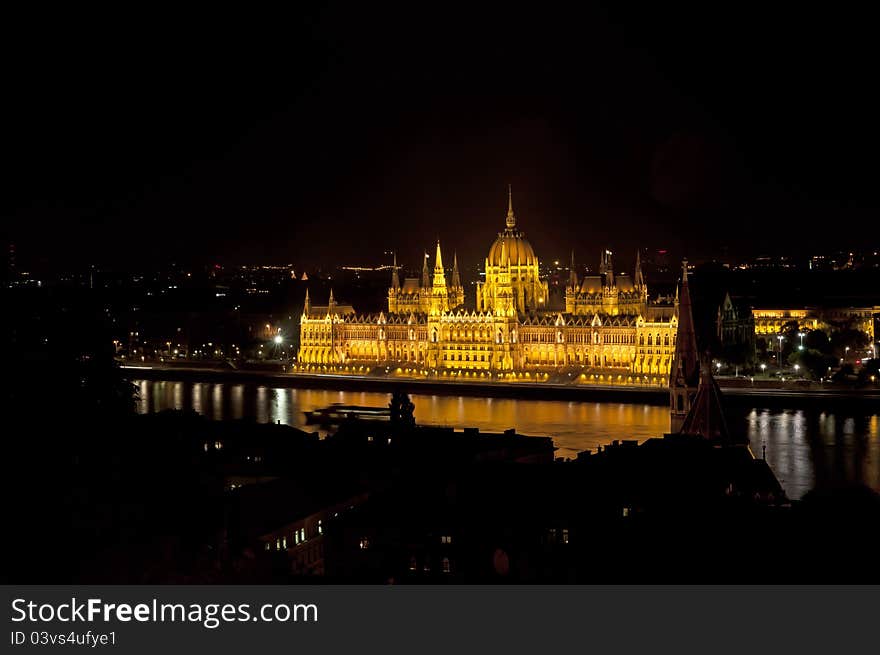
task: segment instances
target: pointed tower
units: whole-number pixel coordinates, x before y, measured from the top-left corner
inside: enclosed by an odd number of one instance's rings
[[[640,261],[640,252],[641,251],[637,250],[637,254],[635,266],[634,277],[634,286],[638,289],[645,287],[645,284]]]
[[[337,340],[336,337],[336,322],[335,318],[336,312],[336,303],[332,288],[331,286],[328,302],[328,314],[330,318],[329,334],[330,350],[329,362],[334,364],[338,362],[336,347]]]
[[[605,252],[606,264],[605,262],[606,285],[607,287],[611,288],[615,287],[615,283],[614,276],[612,258],[612,252],[606,249]]]
[[[398,272],[398,267],[396,255],[396,250],[393,255],[392,278],[391,288],[396,291],[400,289],[400,284]]]
[[[508,229],[513,229],[516,225],[516,219],[513,208],[512,203],[512,187],[509,183],[509,196],[508,209],[506,219],[506,225]]]
[[[461,283],[457,260],[457,253],[454,253],[453,267],[451,283],[451,287],[449,291],[449,305],[450,309],[464,305],[464,290]]]
[[[388,309],[389,313],[397,313],[399,310],[399,301],[398,296],[400,293],[400,283],[399,279],[396,252],[394,252],[393,257],[392,275],[391,284],[388,291]]]
[[[692,406],[683,422],[680,433],[689,435],[700,436],[711,441],[723,443],[731,443],[731,437],[727,427],[723,409],[721,389],[712,374],[710,365],[703,365],[701,369],[698,390],[694,398]]]
[[[446,287],[444,268],[443,270],[441,247],[440,246],[440,242],[438,239],[436,249],[436,258],[434,270],[434,280],[433,285],[437,287],[438,283]]]
[[[643,316],[647,314],[648,300],[648,288],[644,278],[640,260],[640,251],[637,249],[636,261],[634,275],[634,289],[639,298],[639,305],[638,310]]]
[[[675,433],[681,430],[684,420],[690,410],[699,385],[700,367],[688,283],[687,260],[683,260],[683,266],[680,299],[678,305],[678,323],[674,354],[670,376],[670,402],[671,432]]]
[[[311,307],[309,291],[307,287],[305,294],[303,314],[306,316],[310,315]]]
[[[439,239],[436,250],[436,260],[433,275],[433,279],[431,295],[431,312],[435,314],[439,314],[448,310],[448,294],[442,260],[442,256]]]
[[[430,288],[430,281],[429,270],[427,264],[428,255],[424,251],[422,272],[421,281],[421,285],[422,289],[426,289]]]
[[[575,313],[576,305],[576,298],[579,287],[579,283],[575,265],[574,249],[571,252],[571,258],[569,280],[565,290],[565,303],[566,313],[572,314]]]

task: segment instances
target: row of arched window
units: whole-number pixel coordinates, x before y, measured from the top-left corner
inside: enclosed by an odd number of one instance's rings
[[[654,345],[661,346],[661,335],[658,333],[653,335],[649,334],[647,336],[647,345],[650,346]],[[662,341],[662,346],[670,346],[670,336],[668,333],[663,336]],[[639,335],[639,345],[641,346],[646,345],[645,340],[645,335]],[[673,339],[673,345],[674,343],[674,337]]]

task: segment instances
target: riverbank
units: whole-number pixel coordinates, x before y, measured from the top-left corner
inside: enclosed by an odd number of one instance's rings
[[[258,369],[237,369],[213,367],[151,365],[127,365],[122,368],[128,375],[141,379],[220,383],[270,385],[278,387],[326,389],[345,391],[371,391],[388,393],[401,387],[410,393],[543,400],[570,400],[646,404],[664,406],[668,403],[668,392],[664,388],[606,385],[565,384],[526,382],[490,382],[474,380],[429,380],[399,377],[379,377],[344,374],[307,374]],[[876,390],[858,390],[834,388],[814,389],[726,386],[721,380],[722,387],[727,404],[772,407],[829,407],[842,404],[849,406],[858,405],[876,412],[880,406],[880,393]]]

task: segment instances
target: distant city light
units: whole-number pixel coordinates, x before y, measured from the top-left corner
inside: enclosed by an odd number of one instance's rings
[[[283,341],[283,337],[280,335],[276,335],[274,338],[274,343],[277,344],[281,344]]]

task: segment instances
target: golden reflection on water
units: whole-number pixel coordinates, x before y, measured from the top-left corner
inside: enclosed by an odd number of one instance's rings
[[[799,498],[818,483],[860,482],[880,491],[880,416],[844,416],[800,410],[755,409],[728,415],[728,424],[732,432],[746,435],[756,456],[761,457],[766,445],[766,458],[791,498]],[[667,408],[640,404],[525,400],[427,395],[412,395],[418,424],[479,428],[483,431],[502,431],[512,427],[522,434],[554,437],[558,457],[572,458],[579,452],[622,439],[643,440],[662,435],[670,426]],[[305,424],[304,412],[337,403],[386,407],[390,396],[384,393],[278,388],[238,384],[232,385],[162,381],[134,381],[139,393],[138,412],[145,413],[171,409],[191,409],[217,420],[252,416],[259,422],[281,423],[312,431],[316,428]]]

